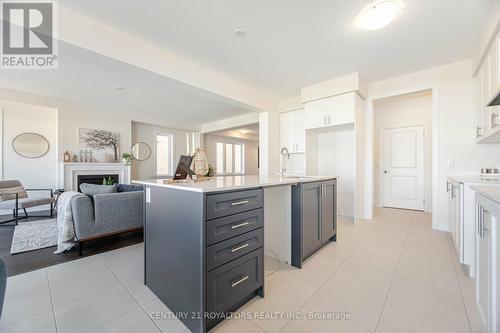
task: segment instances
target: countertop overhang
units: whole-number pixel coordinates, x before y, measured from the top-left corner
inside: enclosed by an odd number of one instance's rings
[[[448,175],[447,177],[450,179],[459,183],[466,184],[470,183],[471,184],[496,184],[500,185],[500,177],[498,176],[476,175]]]
[[[478,193],[491,200],[500,205],[500,186],[481,186],[479,185],[470,187]]]
[[[132,183],[150,186],[156,186],[179,190],[193,191],[195,192],[208,193],[224,191],[235,189],[246,189],[264,187],[295,185],[301,183],[315,182],[335,179],[338,177],[332,176],[288,176],[284,177],[276,176],[266,176],[251,175],[247,176],[226,176],[214,177],[209,180],[196,182],[194,181],[174,183],[166,183],[164,179],[148,180],[133,180]]]

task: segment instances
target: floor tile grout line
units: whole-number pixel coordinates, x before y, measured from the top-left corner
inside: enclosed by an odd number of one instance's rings
[[[361,242],[357,245],[352,247],[355,249],[343,260],[338,260],[342,262],[335,270],[315,292],[309,297],[304,304],[299,310],[300,311],[310,303],[310,301],[328,281],[346,262],[352,255],[356,249],[360,247],[363,242],[365,242],[369,235],[373,233],[376,230],[372,230],[366,234]],[[368,329],[354,321],[349,323],[352,324],[363,329],[367,330],[371,332],[375,332],[375,331]],[[292,321],[290,320],[278,333],[282,332],[286,327],[290,325]],[[351,264],[352,265],[380,273],[379,271],[363,267],[357,265]],[[385,215],[381,220],[375,223],[382,223],[385,218]],[[353,222],[353,227],[357,223]]]
[[[306,301],[300,308],[298,311],[300,312],[301,311],[308,305],[310,301],[318,292],[328,281],[346,262],[349,257],[351,256],[355,249],[356,249],[360,246],[362,242],[360,242],[357,246],[353,246],[354,249],[345,259],[341,260],[335,259],[337,260],[341,262],[341,263],[327,278],[320,286]],[[292,323],[292,320],[290,320],[277,332],[279,333],[281,332]],[[352,323],[357,326],[366,329],[356,323]],[[277,287],[281,290],[283,290],[278,285]],[[353,222],[353,227],[355,224],[355,222]],[[288,292],[287,290],[288,294],[292,294]],[[277,286],[275,285],[273,284],[273,286]]]
[[[130,291],[124,283],[112,269],[106,262],[106,261],[101,258],[100,258],[115,277],[123,287],[126,291],[139,306],[140,309],[147,315],[148,319],[152,321],[155,326],[157,327],[160,332],[162,332],[162,331],[158,324],[151,318],[149,313],[147,312],[145,308],[138,300]],[[149,304],[151,303],[155,300],[151,300],[153,301],[146,303]]]
[[[415,221],[415,212],[413,212],[413,214],[410,225],[405,236],[405,240],[401,249],[399,257],[392,275],[390,283],[385,296],[383,305],[375,328],[375,332],[377,331],[380,325],[381,320],[388,301],[389,296],[391,292],[392,286],[398,269],[402,254],[406,245],[409,233],[412,226]]]
[[[451,246],[449,235],[450,234],[446,234],[446,239],[445,241],[447,246],[446,247],[450,253],[448,254],[448,258],[453,266],[453,271],[455,274],[456,279],[457,277],[457,273],[456,266],[453,261],[454,259],[455,261],[454,255],[451,251],[449,247]],[[402,304],[398,302],[394,303],[396,304],[400,304],[406,307],[410,307],[412,310],[430,317],[436,318],[448,324],[453,325],[453,322],[443,319],[439,317],[434,314],[432,314],[419,310],[405,304]],[[464,301],[463,294],[461,293],[460,292],[460,297],[462,297],[462,301]],[[466,315],[468,320],[469,320],[467,311],[465,308]],[[469,327],[469,331],[470,329],[472,333],[472,331],[470,327],[470,321],[468,321]],[[415,223],[414,219],[411,224]],[[458,296],[456,293],[451,293]],[[450,292],[445,290],[444,290],[444,292]],[[398,265],[399,267],[399,263],[398,261]],[[459,288],[461,287],[459,284]],[[459,326],[462,327],[464,326]]]
[[[56,333],[59,332],[58,323],[56,318],[54,305],[52,293],[52,290],[48,274],[48,270],[46,269],[44,269],[48,287],[49,291],[50,301],[51,299],[52,315],[54,320],[54,324],[56,329]]]
[[[80,297],[60,304],[54,307],[54,310],[62,307],[85,298],[93,296],[103,291],[104,289],[96,291],[95,291]],[[113,275],[117,280],[117,281],[121,283],[120,279],[116,276],[109,266],[107,265],[106,264],[103,259],[99,257],[98,259],[102,261],[105,265],[108,270],[110,270]],[[112,286],[107,287],[108,289],[116,286],[114,285]],[[48,275],[48,271],[47,269],[47,273]],[[88,258],[90,257],[85,257]],[[49,280],[50,282],[50,277]]]
[[[460,266],[460,264],[458,260],[458,258],[454,252],[452,241],[449,234],[448,236],[447,234],[447,241],[450,252],[452,258],[452,262],[455,274],[455,275],[460,293],[460,294],[464,308],[468,323],[470,332],[473,332],[472,325],[468,310],[467,311],[467,306],[466,304],[462,286],[460,282],[459,274],[460,272],[458,271],[454,261],[457,260]]]
[[[20,323],[24,321],[29,320],[35,317],[50,311],[52,311],[53,315],[54,316],[55,316],[54,311],[54,309],[52,301],[52,297],[49,286],[47,284],[47,288],[49,292],[49,296],[51,299],[51,310],[44,311],[35,313],[26,318],[20,319],[16,321],[10,323],[3,326],[0,326],[0,331],[6,328]],[[24,292],[30,291],[34,289],[41,288],[41,286],[37,287],[31,288],[25,291]],[[11,297],[18,294],[23,293],[23,292],[19,292],[8,296]],[[46,268],[42,268],[40,269],[46,270]]]

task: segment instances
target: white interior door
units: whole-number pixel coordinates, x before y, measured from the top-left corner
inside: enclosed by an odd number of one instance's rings
[[[422,210],[424,209],[424,127],[422,126],[387,129],[383,130],[381,141],[381,159],[383,202],[383,206],[388,207]]]

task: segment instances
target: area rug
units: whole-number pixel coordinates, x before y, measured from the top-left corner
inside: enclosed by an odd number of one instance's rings
[[[19,222],[14,231],[11,248],[11,254],[14,254],[39,249],[45,248],[57,245],[58,228],[57,227],[57,218],[52,219],[42,220],[28,222]]]

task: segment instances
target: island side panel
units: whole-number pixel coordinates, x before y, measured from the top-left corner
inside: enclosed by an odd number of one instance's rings
[[[204,258],[204,198],[202,193],[155,186],[148,186],[150,193],[146,201],[145,238],[145,278],[146,286],[173,312],[179,315],[179,319],[193,332],[205,332],[205,321],[197,315],[203,316],[205,300],[204,279],[205,275]]]

